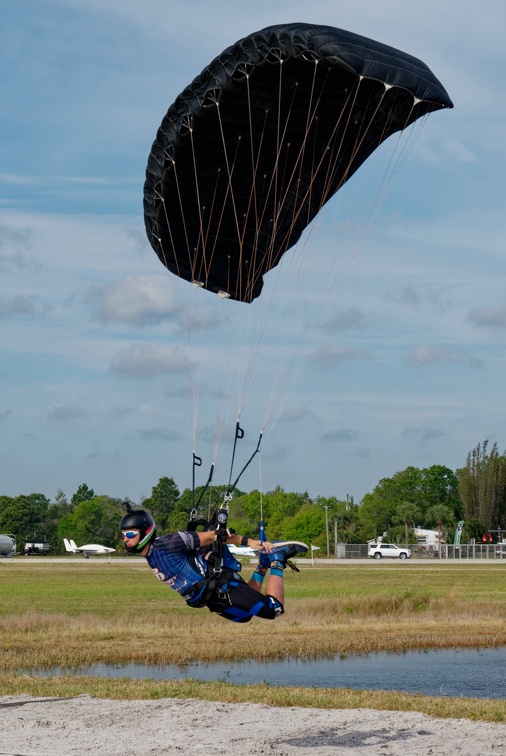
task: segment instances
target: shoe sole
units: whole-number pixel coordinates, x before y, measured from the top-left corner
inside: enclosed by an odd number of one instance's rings
[[[276,541],[272,542],[274,547],[273,551],[275,552],[277,547],[286,546],[284,545],[293,546],[299,546],[303,547],[306,554],[308,550],[308,546],[305,543],[296,541]],[[296,554],[287,558],[292,560],[298,556],[303,556],[303,554]]]
[[[296,545],[300,546],[304,548],[307,554],[308,547],[305,543],[296,541],[275,541],[271,542],[275,548],[276,547],[287,545]],[[304,556],[301,554],[296,554],[287,558],[291,560],[300,556]],[[270,555],[266,552],[262,552],[262,555],[266,556]],[[264,566],[267,567],[267,565]]]
[[[272,544],[277,547],[287,545],[298,545],[308,549],[308,547],[306,543],[295,541],[273,541]]]

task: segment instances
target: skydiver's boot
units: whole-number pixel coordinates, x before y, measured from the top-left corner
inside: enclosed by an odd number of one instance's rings
[[[284,570],[288,565],[294,571],[299,572],[298,568],[290,559],[295,556],[301,556],[307,553],[308,549],[307,545],[301,542],[293,541],[287,541],[283,542],[273,542],[274,550],[269,554],[260,554],[260,562],[262,565],[262,557],[268,557],[270,561],[271,574],[275,574],[282,575]]]

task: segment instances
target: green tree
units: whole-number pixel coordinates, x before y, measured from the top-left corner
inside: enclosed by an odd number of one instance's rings
[[[451,509],[455,517],[460,517],[461,505],[458,489],[458,479],[456,474],[448,468],[442,465],[434,465],[421,471],[421,499],[419,503],[424,513],[429,508],[436,505],[443,505]]]
[[[400,536],[393,526],[397,507],[404,502],[409,502],[417,507],[419,522],[412,523],[423,525],[426,519],[426,511],[436,504],[443,504],[451,508],[455,515],[460,514],[460,500],[458,492],[458,480],[456,474],[447,467],[440,465],[435,465],[421,470],[411,466],[402,471],[398,471],[390,478],[381,479],[371,494],[365,495],[358,514],[357,535],[360,543],[387,532],[391,540],[398,540]]]
[[[159,532],[166,532],[171,529],[170,524],[172,518],[176,510],[180,493],[174,479],[165,476],[159,479],[158,483],[152,488],[151,496],[143,501],[143,506],[151,513],[155,520]]]
[[[14,533],[18,539],[18,548],[24,548],[24,544],[27,536],[40,535],[45,534],[44,528],[44,524],[50,502],[43,494],[37,493],[33,493],[28,495],[22,495],[12,498],[5,497],[2,510],[0,512],[0,531]]]
[[[121,543],[118,525],[121,518],[121,514],[118,500],[107,496],[97,496],[92,499],[81,501],[73,510],[62,517],[57,526],[57,539],[61,545],[63,538],[73,538],[78,546],[88,543],[95,543],[116,548]]]
[[[329,513],[329,518],[331,521],[331,528],[337,530],[337,541],[341,543],[359,543],[357,530],[360,507],[354,503],[353,498],[348,501],[337,500],[336,504]]]
[[[429,523],[435,525],[438,531],[438,537],[439,551],[441,554],[441,545],[443,529],[445,529],[454,523],[455,519],[454,514],[451,508],[443,504],[434,504],[433,506],[428,508],[426,512],[426,517]]]
[[[58,489],[53,502],[49,505],[44,521],[44,531],[53,551],[55,550],[58,552],[62,551],[62,542],[58,540],[57,531],[59,521],[68,513],[72,510],[72,506],[68,501],[66,496],[62,489]]]
[[[434,525],[441,530],[446,527],[453,525],[455,521],[455,517],[451,508],[443,504],[438,503],[427,509],[426,514],[427,523],[430,525]]]
[[[59,511],[64,512],[68,511],[70,507],[67,497],[62,489],[58,489],[52,504],[55,508],[55,511]]]
[[[396,500],[388,496],[388,492],[380,485],[386,481],[381,481],[372,493],[365,495],[359,508],[357,520],[357,534],[358,542],[363,543],[382,534],[388,530],[395,510]]]
[[[365,495],[358,514],[357,533],[360,538],[360,542],[364,542],[388,531],[392,524],[397,507],[405,501],[411,502],[419,507],[422,496],[422,473],[418,468],[409,467],[402,471],[397,472],[390,478],[384,478],[377,484],[372,493]]]
[[[257,489],[249,493],[245,493],[234,497],[231,503],[230,508],[229,525],[238,533],[253,538],[259,538],[261,512],[266,518],[268,505]]]
[[[94,498],[95,494],[93,490],[88,487],[87,484],[83,483],[78,488],[71,498],[71,504],[73,507],[77,505],[83,501],[88,501]]]
[[[210,520],[216,510],[223,505],[225,496],[228,491],[228,485],[218,485],[207,488],[203,486],[197,487],[193,493],[192,489],[185,489],[178,500],[172,517],[170,523],[170,527],[174,528],[176,522],[178,528],[184,527],[187,522],[191,511],[195,508],[197,509],[197,516],[199,519]],[[232,491],[232,498],[229,504],[229,516],[228,527],[236,527],[234,524],[234,515],[236,511],[236,507],[237,497],[241,497],[245,494],[237,488]]]
[[[278,485],[274,490],[266,493],[264,497],[264,509],[266,525],[266,533],[268,540],[285,539],[285,528],[288,518],[293,517],[303,505],[312,502],[307,492],[299,493],[292,493],[286,492]]]
[[[394,516],[393,514],[393,522],[404,526],[404,535],[406,548],[409,544],[409,535],[410,525],[415,525],[420,515],[420,510],[418,506],[412,502],[404,501],[396,505]]]
[[[12,501],[12,497],[11,497],[4,495],[0,496],[0,523],[2,520],[2,513],[10,506]]]
[[[316,506],[312,503],[308,502],[302,505],[295,514],[285,519],[283,526],[283,538],[287,540],[294,540],[301,541],[309,545],[312,544],[317,545],[326,552],[325,511],[322,507]]]
[[[459,473],[459,481],[458,488],[462,504],[463,516],[466,521],[475,520],[481,523],[485,531],[491,530],[497,526],[506,528],[506,457],[499,454],[497,443],[494,443],[489,453],[489,440],[477,445],[467,456],[466,466]]]
[[[473,538],[477,542],[479,542],[486,529],[485,528],[482,523],[474,519],[466,520],[462,533],[461,540],[462,543],[469,543]],[[452,536],[453,538],[454,531]]]

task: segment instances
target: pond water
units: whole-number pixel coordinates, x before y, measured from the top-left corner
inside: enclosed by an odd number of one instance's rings
[[[202,681],[214,680],[243,684],[265,683],[277,686],[290,686],[390,690],[437,696],[506,699],[506,648],[494,649],[411,651],[400,654],[380,653],[312,660],[288,659],[265,662],[250,661],[214,663],[194,663],[182,666],[134,664],[114,665],[96,664],[85,669],[71,670],[72,674],[162,680],[191,678]],[[46,671],[38,670],[37,674],[55,676],[70,671],[54,668]]]

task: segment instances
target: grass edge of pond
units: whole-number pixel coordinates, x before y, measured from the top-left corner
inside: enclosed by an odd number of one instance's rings
[[[106,698],[124,700],[152,700],[168,698],[208,700],[229,703],[259,703],[277,707],[293,707],[335,709],[357,709],[364,708],[388,711],[416,712],[439,718],[461,718],[492,723],[506,723],[506,705],[503,699],[484,699],[436,697],[392,691],[287,687],[274,686],[269,684],[251,685],[240,685],[224,682],[202,682],[191,679],[166,681],[134,680],[127,678],[86,678],[68,677],[46,678],[34,676],[12,674],[2,676],[1,694],[5,696],[27,695],[33,697],[74,697],[88,695],[97,698]]]

